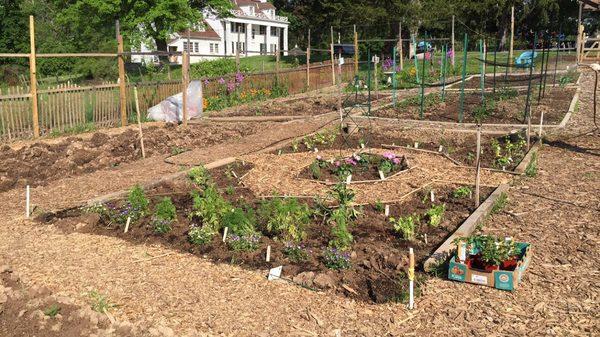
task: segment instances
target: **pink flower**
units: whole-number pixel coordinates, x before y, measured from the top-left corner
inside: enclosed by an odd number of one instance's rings
[[[357,164],[357,162],[352,158],[346,158],[345,161],[348,164],[353,165],[353,166]]]
[[[323,160],[321,159],[323,158],[319,155],[315,158],[319,161]]]
[[[391,160],[397,157],[396,156],[396,155],[390,152],[385,152],[383,155],[383,157],[389,160]]]
[[[337,167],[340,167],[341,165],[340,161],[335,161],[334,165]]]
[[[221,77],[218,81],[220,84],[225,84],[225,82],[224,78]]]
[[[397,165],[398,164],[400,164],[400,159],[396,157],[392,159],[392,162]]]
[[[429,52],[425,52],[425,56],[424,54],[425,60],[431,60],[431,53]]]
[[[204,80],[204,85],[209,85],[209,80],[207,79]]]

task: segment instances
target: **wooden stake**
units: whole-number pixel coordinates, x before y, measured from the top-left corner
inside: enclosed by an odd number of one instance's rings
[[[189,52],[183,50],[182,57],[182,97],[182,121],[184,126],[187,126],[188,122],[188,116],[187,95],[187,91],[189,84]],[[189,45],[188,48],[189,51]]]
[[[359,56],[358,47],[358,36],[356,28],[356,25],[354,25],[354,47],[355,51],[354,60],[355,75],[358,75],[359,64],[358,61]]]
[[[140,140],[142,155],[143,158],[146,158],[145,153],[144,141],[142,128],[139,103],[138,96],[137,86],[134,86],[134,95],[136,110],[138,126],[139,130]]]
[[[271,250],[271,246],[269,245],[267,246],[266,257],[266,262],[270,262]]]
[[[455,17],[453,14],[452,19],[452,29],[451,36],[452,56],[452,64],[454,67],[455,63],[455,56],[456,52],[455,47]]]
[[[228,231],[228,227],[225,227],[224,229],[222,241],[225,242],[226,240],[227,235]]]
[[[399,56],[400,70],[403,70],[403,52],[402,33],[402,25],[403,24],[399,23],[399,31],[398,42]]]
[[[512,6],[511,9],[511,26],[510,30],[511,32],[510,37],[509,56],[509,61],[512,62],[514,54],[514,25],[515,21],[514,10],[514,6]]]
[[[389,216],[390,212],[390,205],[385,205],[384,211],[384,215],[387,216]]]
[[[541,112],[539,128],[539,139],[538,139],[540,143],[542,143],[542,139],[543,129],[542,131],[543,125],[544,113],[543,109]]]
[[[30,187],[28,184],[26,187],[26,204],[25,217],[28,218],[30,217]]]
[[[129,216],[126,221],[125,230],[124,228],[124,233],[127,233],[128,232],[131,221],[131,217]]]
[[[124,56],[120,55],[118,58],[119,83],[119,92],[120,112],[121,126],[127,126],[127,113],[126,94],[125,63]],[[117,39],[118,45],[118,53],[124,53],[123,39],[122,35],[119,35]]]
[[[30,52],[29,59],[30,81],[31,106],[32,110],[32,117],[34,137],[40,137],[40,132],[38,110],[37,83],[36,57],[35,36],[35,27],[34,18],[31,14],[29,18],[30,38]]]
[[[476,152],[477,150],[476,157],[476,170],[475,193],[475,207],[478,208],[480,204],[480,174],[481,166],[480,162],[481,144],[481,127],[482,126],[478,125],[477,130],[477,141]]]
[[[331,62],[331,71],[332,81],[332,85],[335,85],[336,83],[335,68],[335,64],[334,45],[334,35],[333,28],[332,26],[330,27],[331,33],[331,42],[330,46]]]
[[[310,46],[311,32],[309,28],[308,30],[308,39],[307,43],[306,60],[306,84],[307,90],[310,90]]]
[[[410,310],[414,309],[414,289],[415,267],[415,261],[413,248],[409,248],[409,266],[408,270],[409,288],[409,305],[408,307]]]
[[[240,34],[239,27],[237,27],[237,35],[236,54],[236,72],[240,73],[240,45],[241,47]]]

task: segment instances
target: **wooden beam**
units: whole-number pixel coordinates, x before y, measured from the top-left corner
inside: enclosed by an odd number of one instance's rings
[[[311,35],[311,31],[312,30],[308,29],[308,39],[307,43],[306,60],[306,84],[307,90],[310,90],[310,45]]]
[[[125,65],[124,56],[120,56],[118,59],[119,83],[119,92],[120,112],[121,126],[127,126],[126,91]],[[120,34],[117,39],[118,45],[118,50],[119,54],[123,52],[124,47],[123,44],[123,38]]]
[[[31,101],[32,113],[33,133],[36,138],[40,136],[38,109],[37,84],[36,58],[35,35],[35,27],[34,18],[31,14],[29,17],[30,39],[30,55],[29,59],[30,79],[30,89]]]
[[[188,116],[187,95],[187,91],[189,83],[189,55],[187,51],[184,51],[182,57],[182,113],[183,125],[186,126],[188,125]],[[189,51],[189,44],[188,49]]]
[[[356,28],[356,25],[354,25],[354,50],[355,48],[354,61],[355,75],[358,75],[358,61],[359,57],[358,46],[358,36]]]

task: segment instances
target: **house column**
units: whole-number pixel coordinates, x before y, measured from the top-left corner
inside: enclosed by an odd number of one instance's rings
[[[249,30],[251,30],[252,29],[251,24],[247,24],[249,23],[245,24],[245,45],[244,50],[246,58],[248,56],[249,42]]]
[[[287,49],[288,51],[288,28],[286,25],[283,29],[283,44],[282,49],[285,50],[284,55],[287,56],[288,54]]]
[[[269,26],[265,26],[264,43],[265,48],[264,50],[264,54],[267,55],[268,51],[268,36],[270,35],[270,31],[271,27]]]
[[[224,45],[223,46],[223,50],[224,56],[227,56],[227,49],[228,51],[227,45],[228,41],[227,37],[228,31],[228,23],[227,21],[223,21],[223,29],[224,27],[223,34],[223,41]]]

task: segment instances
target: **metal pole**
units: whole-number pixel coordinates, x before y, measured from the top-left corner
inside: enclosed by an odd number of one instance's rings
[[[524,119],[528,118],[530,107],[531,89],[534,60],[533,55],[535,55],[536,46],[537,42],[537,34],[535,34],[533,39],[532,52],[532,61],[530,65],[530,70],[528,84],[528,89],[527,93],[525,109],[524,114]]]
[[[556,53],[554,69],[553,82],[553,87],[557,86],[556,85],[556,80],[558,61],[559,57],[560,43],[560,37],[557,40],[557,49]],[[558,35],[560,36],[560,34]]]
[[[538,89],[538,93],[537,104],[539,104],[541,99],[544,71],[545,51],[546,48],[545,43],[544,37],[542,36],[542,46],[541,62],[540,77]]]
[[[397,85],[396,70],[396,47],[393,47],[393,63],[392,82],[392,91],[393,105],[395,109],[397,103],[396,90]]]
[[[451,44],[452,52],[452,64],[454,67],[455,63],[455,52],[456,54],[455,47],[455,17],[453,14],[452,19],[452,34]]]
[[[424,119],[424,95],[425,97],[424,90],[425,75],[426,61],[425,56],[427,52],[427,51],[423,53],[422,68],[422,75],[420,81],[420,115],[420,119]],[[425,39],[424,42],[425,49],[427,49],[427,43]]]
[[[367,116],[370,116],[371,110],[371,84],[372,86],[371,79],[372,63],[370,47],[367,51],[368,72],[367,74],[368,96],[368,102],[367,106],[368,106]]]
[[[542,94],[542,98],[545,98],[546,85],[547,81],[547,77],[548,65],[549,61],[550,49],[551,46],[548,42],[547,46],[546,55],[546,59],[544,72],[543,79],[543,84],[542,89],[543,87]]]
[[[493,76],[493,93],[495,96],[496,90],[496,67],[497,55],[497,51],[498,47],[496,47],[494,51],[494,55]]]
[[[482,39],[479,40],[480,56],[480,80],[481,100],[483,104],[485,100],[485,71],[484,69],[485,65],[484,54],[484,50],[483,45],[484,43]]]
[[[445,100],[445,88],[446,78],[447,58],[447,45],[443,45],[442,48],[442,75],[441,73],[442,79],[442,102],[446,101]]]

